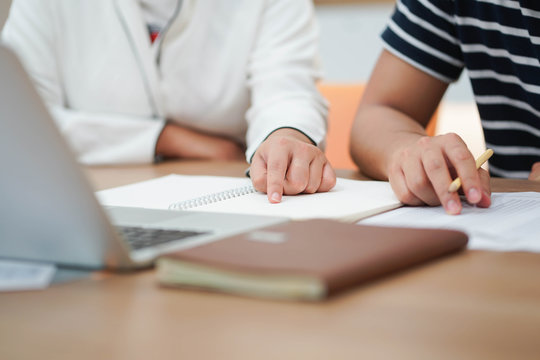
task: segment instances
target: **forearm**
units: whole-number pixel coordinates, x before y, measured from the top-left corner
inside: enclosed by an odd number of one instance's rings
[[[350,149],[352,158],[364,174],[376,179],[388,180],[389,167],[393,156],[399,153],[398,150],[412,144],[417,141],[423,136],[427,136],[424,129],[417,121],[402,113],[387,106],[371,105],[360,105],[351,133],[351,142]]]
[[[226,160],[243,159],[244,157],[242,146],[229,139],[202,133],[174,124],[167,124],[163,129],[156,143],[155,154],[161,156],[168,158],[182,158],[203,159]]]

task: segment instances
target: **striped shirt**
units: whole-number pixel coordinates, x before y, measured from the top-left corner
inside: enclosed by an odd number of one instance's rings
[[[489,163],[490,172],[494,176],[517,178],[527,178],[533,163],[540,160],[540,0],[398,0],[395,11],[382,36],[386,49],[408,63],[445,82],[452,82],[458,79],[462,70],[466,68],[470,79],[481,119],[487,147],[494,149],[494,154]]]

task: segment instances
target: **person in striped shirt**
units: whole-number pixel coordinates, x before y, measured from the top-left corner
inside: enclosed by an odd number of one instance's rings
[[[540,2],[532,0],[398,0],[393,14],[382,36],[384,47],[369,81],[351,133],[351,154],[355,161],[366,174],[379,179],[388,179],[399,199],[409,205],[443,205],[448,214],[460,214],[462,207],[458,194],[447,192],[453,177],[460,175],[467,201],[482,207],[490,206],[489,176],[540,179]],[[457,80],[463,69],[467,69],[482,122],[487,147],[495,151],[489,163],[490,174],[483,170],[476,170],[475,161],[463,140],[455,134],[427,137],[425,127],[438,105],[449,84]]]

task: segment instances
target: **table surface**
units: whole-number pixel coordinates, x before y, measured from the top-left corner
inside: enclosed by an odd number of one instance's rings
[[[153,269],[121,274],[97,273],[80,280],[51,286],[48,290],[0,294],[0,359],[32,359],[43,358],[66,359],[166,359],[357,359],[361,358],[438,359],[540,359],[540,254],[513,252],[466,251],[460,254],[430,263],[359,287],[321,303],[303,303],[272,301],[193,291],[159,288]],[[152,165],[86,168],[87,173],[96,190],[175,173],[207,175],[241,176],[247,164],[189,161]],[[527,181],[492,179],[493,191],[540,191],[540,184]],[[339,176],[362,179],[362,175],[349,171],[338,171]]]

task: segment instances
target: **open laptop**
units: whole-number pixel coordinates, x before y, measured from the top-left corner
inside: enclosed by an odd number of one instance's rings
[[[160,254],[216,240],[223,237],[287,221],[285,218],[181,211],[152,210],[136,208],[102,208],[98,203],[90,186],[16,56],[8,49],[0,45],[0,257],[50,262],[62,265],[86,268],[118,268],[127,269],[150,265]]]

